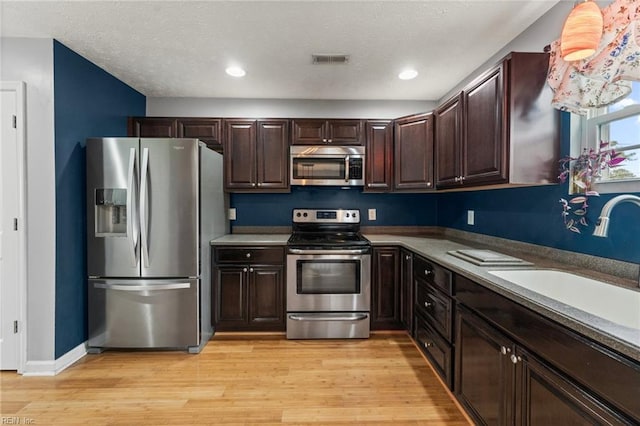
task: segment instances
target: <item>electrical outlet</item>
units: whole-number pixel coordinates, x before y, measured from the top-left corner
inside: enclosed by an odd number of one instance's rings
[[[229,208],[228,214],[229,218],[229,220],[236,220],[236,208]]]
[[[368,219],[371,221],[375,221],[377,213],[376,214],[376,209],[368,209]]]
[[[474,210],[468,210],[467,213],[467,224],[472,226],[475,225],[475,217]]]

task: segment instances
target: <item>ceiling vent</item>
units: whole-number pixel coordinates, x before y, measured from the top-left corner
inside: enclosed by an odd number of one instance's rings
[[[312,54],[312,60],[313,64],[317,65],[324,64],[347,64],[349,60],[349,55],[342,55],[338,54],[334,55],[322,54]]]

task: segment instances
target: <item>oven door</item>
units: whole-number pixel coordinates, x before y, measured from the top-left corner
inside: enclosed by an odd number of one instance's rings
[[[287,312],[370,312],[371,290],[370,276],[371,254],[362,254],[362,250],[300,250],[290,249],[291,254],[287,255]]]

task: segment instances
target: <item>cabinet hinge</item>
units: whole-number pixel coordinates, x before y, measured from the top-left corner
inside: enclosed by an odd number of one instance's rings
[[[14,231],[17,231],[18,229],[18,218],[14,218]]]
[[[18,332],[18,322],[19,321],[15,320],[13,326],[13,330],[14,334],[17,334]]]
[[[12,115],[12,125],[14,129],[17,128],[17,117],[16,115]]]

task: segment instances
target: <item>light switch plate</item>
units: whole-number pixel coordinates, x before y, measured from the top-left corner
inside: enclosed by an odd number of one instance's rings
[[[228,214],[229,216],[229,220],[236,220],[236,208],[229,208]]]
[[[468,210],[467,213],[467,224],[470,225],[475,225],[475,217],[474,210]]]
[[[377,214],[376,209],[368,209],[368,219],[375,222]]]

